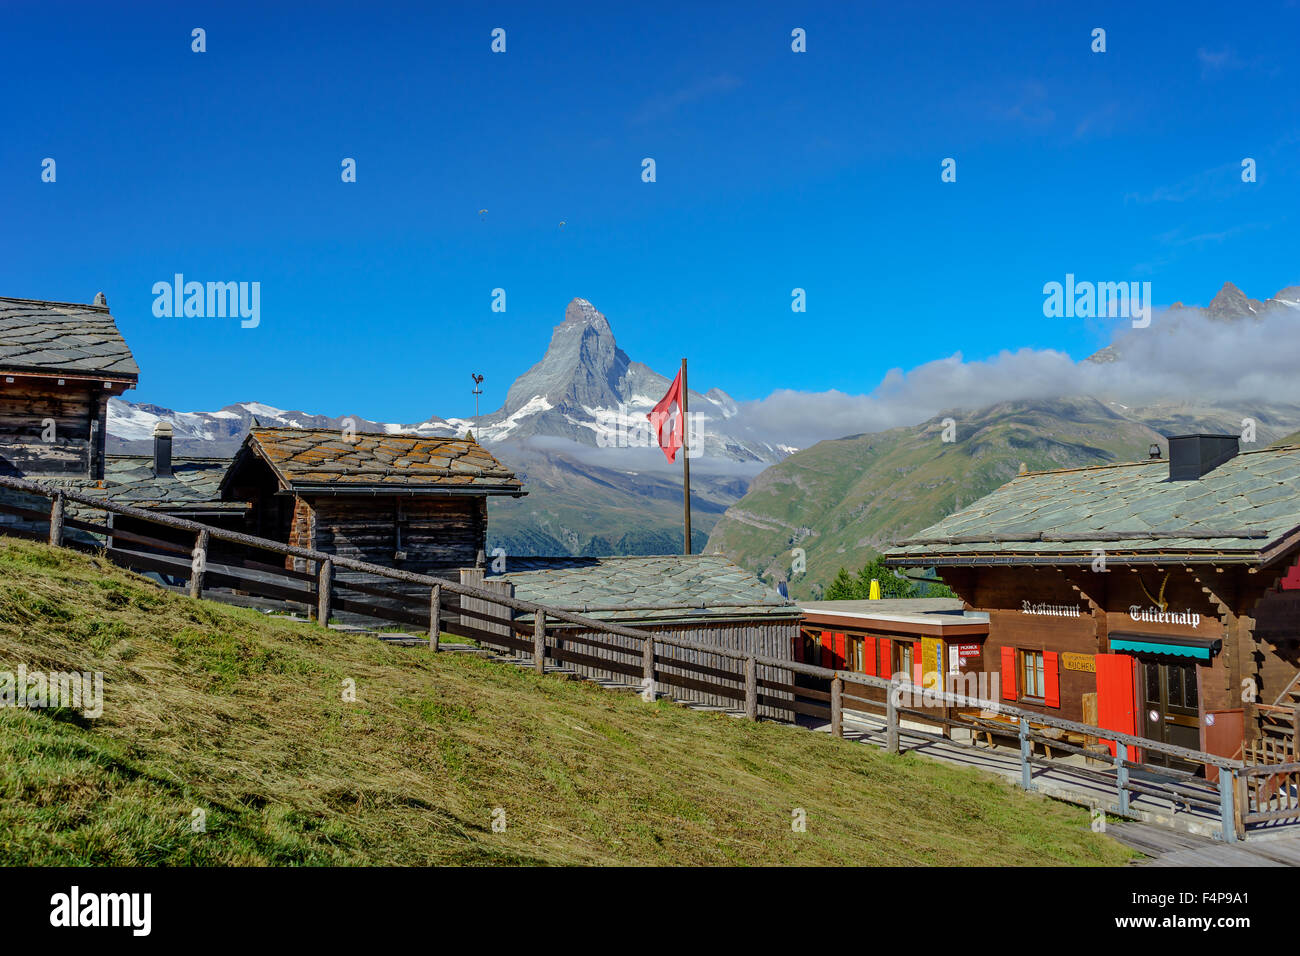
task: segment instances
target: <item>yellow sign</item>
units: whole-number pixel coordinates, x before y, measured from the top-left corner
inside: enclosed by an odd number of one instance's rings
[[[1092,673],[1096,671],[1095,659],[1094,655],[1071,653],[1062,653],[1060,660],[1063,668],[1067,670]]]
[[[923,681],[927,681],[931,684],[942,679],[941,669],[942,653],[942,643],[939,639],[931,638],[921,638],[922,654],[922,669]]]

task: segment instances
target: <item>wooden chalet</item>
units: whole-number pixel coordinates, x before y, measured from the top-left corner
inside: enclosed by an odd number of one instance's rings
[[[962,655],[962,671],[989,671],[1000,676],[1000,699],[1022,708],[1218,755],[1275,762],[1297,759],[1300,662],[1300,445],[1240,453],[1236,436],[1190,435],[1169,438],[1167,461],[1155,445],[1146,461],[1020,475],[991,494],[888,551],[884,557],[889,566],[933,568],[970,608],[988,613],[988,634],[979,654]],[[1146,762],[1195,769],[1145,751]]]
[[[508,596],[692,643],[708,644],[778,659],[793,659],[799,636],[800,608],[722,555],[653,556],[508,558],[505,572],[487,575],[486,582],[503,589]],[[673,659],[725,670],[734,663],[713,655],[662,646],[656,673],[679,676],[682,681],[700,681],[695,687],[663,682],[662,689],[682,698],[713,706],[734,708],[736,698],[712,693],[698,671],[673,666]],[[598,637],[607,648],[580,647],[590,661],[569,663],[582,675],[619,680],[639,680],[640,668],[625,663],[630,651],[640,655],[641,642],[615,635],[587,635]],[[774,689],[759,714],[789,720],[794,713],[785,703],[792,695]],[[793,681],[789,670],[760,664],[758,679],[788,685]],[[558,639],[578,632],[561,624],[547,624]],[[470,575],[462,574],[462,583],[479,583]]]
[[[249,502],[246,530],[250,534],[379,565],[424,574],[444,574],[462,568],[484,565],[489,495],[524,496],[521,481],[470,436],[458,439],[291,428],[252,428],[219,484],[222,501]]]
[[[108,399],[136,386],[140,371],[100,292],[91,305],[0,297],[0,474],[37,479],[53,478],[93,482],[104,478]]]

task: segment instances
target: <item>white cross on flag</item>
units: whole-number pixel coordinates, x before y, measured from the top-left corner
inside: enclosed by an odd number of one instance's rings
[[[668,390],[648,415],[654,435],[669,462],[675,462],[675,456],[682,447],[685,423],[682,408],[682,374],[680,370]]]

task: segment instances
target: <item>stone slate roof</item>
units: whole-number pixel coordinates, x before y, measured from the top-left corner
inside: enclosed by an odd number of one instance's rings
[[[523,495],[522,482],[472,438],[462,439],[369,433],[353,433],[346,438],[340,430],[284,428],[252,428],[231,470],[232,474],[245,454],[254,454],[270,466],[284,488],[299,491],[318,489],[345,492],[370,493],[371,489],[454,491]]]
[[[574,557],[507,557],[507,571],[487,578],[514,583],[516,598],[605,619],[651,622],[740,618],[794,618],[800,615],[799,608],[725,557],[718,555]]]
[[[1293,545],[1300,530],[1300,446],[1292,445],[1242,453],[1196,480],[1170,482],[1167,459],[1019,475],[995,491],[884,553],[887,565],[1033,564],[1066,557],[1073,563],[1091,562],[1093,550],[1104,549],[1108,563],[1140,563],[1172,555],[1192,561],[1242,561],[1265,564]]]
[[[69,376],[117,378],[138,381],[139,369],[106,306],[72,304],[0,297],[0,370],[12,372],[37,371],[64,373]]]
[[[153,475],[153,456],[135,456],[109,455],[105,461],[105,479],[102,487],[87,490],[87,494],[105,498],[118,504],[173,513],[190,512],[242,512],[249,507],[247,502],[221,501],[219,487],[231,460],[216,458],[173,458],[173,476],[160,478]]]

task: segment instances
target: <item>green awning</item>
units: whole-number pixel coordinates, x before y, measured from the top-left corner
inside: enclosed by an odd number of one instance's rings
[[[1221,639],[1207,639],[1162,635],[1120,634],[1109,634],[1110,651],[1137,654],[1149,654],[1189,658],[1208,662],[1221,649]]]

